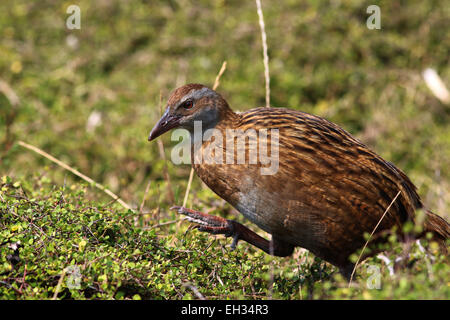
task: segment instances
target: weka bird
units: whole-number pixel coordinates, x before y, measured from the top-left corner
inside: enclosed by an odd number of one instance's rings
[[[241,113],[233,112],[223,97],[213,90],[200,84],[188,84],[175,90],[170,96],[166,111],[149,135],[149,142],[172,128],[184,128],[190,132],[192,145],[191,162],[197,174],[207,186],[259,227],[272,235],[271,241],[266,240],[238,222],[181,207],[173,207],[199,225],[198,230],[233,237],[233,249],[238,240],[243,240],[275,256],[290,256],[296,246],[306,248],[319,257],[340,268],[341,272],[348,277],[355,266],[348,257],[365,244],[364,234],[372,232],[391,203],[392,205],[378,226],[373,239],[396,226],[398,232],[402,237],[402,226],[406,221],[415,221],[415,210],[424,207],[415,186],[403,172],[382,158],[339,126],[320,117],[297,111],[281,108],[257,108]],[[251,149],[257,147],[259,143],[250,143],[253,138],[250,134],[244,147],[231,148],[235,138],[226,134],[228,129],[264,131],[270,137],[275,129],[278,137],[268,149],[277,147],[279,161],[277,170],[270,174],[263,174],[260,169],[267,166],[267,162],[250,160]],[[450,226],[444,219],[425,209],[424,232],[432,232],[437,240],[443,242],[449,238]],[[222,133],[225,139],[195,137],[195,121],[201,122],[202,135],[212,128]],[[215,152],[222,150],[222,162],[197,161],[213,144]],[[245,154],[245,161],[229,163],[227,156]],[[399,196],[393,201],[400,190]]]

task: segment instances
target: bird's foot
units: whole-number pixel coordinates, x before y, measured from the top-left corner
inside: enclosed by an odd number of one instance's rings
[[[228,237],[233,237],[233,242],[231,246],[232,249],[236,249],[235,248],[239,239],[239,234],[236,230],[234,226],[234,221],[225,219],[221,217],[215,216],[198,211],[186,208],[179,206],[169,208],[173,210],[177,210],[177,212],[186,216],[188,221],[198,224],[196,227],[199,231],[207,232],[213,234],[222,234]]]
[[[239,240],[245,241],[253,245],[269,254],[282,257],[291,255],[295,246],[285,242],[280,239],[273,237],[271,242],[265,239],[245,226],[233,220],[228,220],[224,218],[215,216],[178,206],[170,208],[179,211],[177,212],[187,216],[188,220],[198,224],[198,230],[207,232],[213,234],[223,234],[227,237],[232,237],[233,241],[230,247],[234,250]]]

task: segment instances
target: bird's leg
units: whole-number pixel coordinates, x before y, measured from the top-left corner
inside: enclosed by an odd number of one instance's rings
[[[182,207],[176,206],[171,208],[188,217],[188,221],[199,224],[197,227],[199,231],[204,231],[213,234],[223,234],[227,237],[232,237],[233,241],[230,247],[234,250],[239,240],[243,240],[259,248],[269,254],[276,256],[288,256],[292,254],[294,247],[290,244],[284,242],[273,237],[272,242],[265,239],[243,225],[233,220],[229,220],[224,218],[211,215]]]

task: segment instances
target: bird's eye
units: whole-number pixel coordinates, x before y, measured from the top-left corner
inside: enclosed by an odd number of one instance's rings
[[[185,109],[191,109],[193,106],[193,102],[192,100],[188,100],[186,101],[182,104],[182,107]]]

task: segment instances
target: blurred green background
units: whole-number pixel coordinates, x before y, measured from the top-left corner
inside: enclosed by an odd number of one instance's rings
[[[113,0],[85,1],[49,1],[1,0],[0,5],[0,174],[23,180],[45,176],[47,183],[58,186],[71,185],[81,180],[48,160],[18,145],[21,140],[40,148],[106,186],[135,208],[140,207],[149,181],[148,195],[142,211],[153,214],[138,217],[144,226],[157,223],[159,218],[173,219],[177,216],[166,208],[182,203],[190,169],[188,165],[176,166],[162,159],[158,143],[147,141],[148,133],[157,120],[171,90],[186,83],[195,82],[211,86],[224,60],[228,62],[218,90],[226,98],[233,109],[241,111],[265,104],[264,72],[260,29],[254,1],[197,1],[179,0],[161,1]],[[272,106],[293,108],[322,116],[340,125],[404,171],[418,187],[427,206],[437,213],[448,218],[450,209],[450,106],[439,101],[425,85],[421,72],[428,67],[434,68],[446,84],[450,86],[450,6],[443,0],[373,1],[287,1],[265,1],[263,6],[269,51]],[[218,213],[233,212],[195,177],[187,206],[203,209],[216,208]],[[66,29],[67,9],[72,3],[81,7],[81,30]],[[366,7],[376,3],[381,9],[381,30],[368,30]],[[84,197],[106,205],[112,200],[96,188],[89,188]],[[162,139],[167,160],[174,143],[166,134]],[[167,231],[177,237],[174,228]]]

